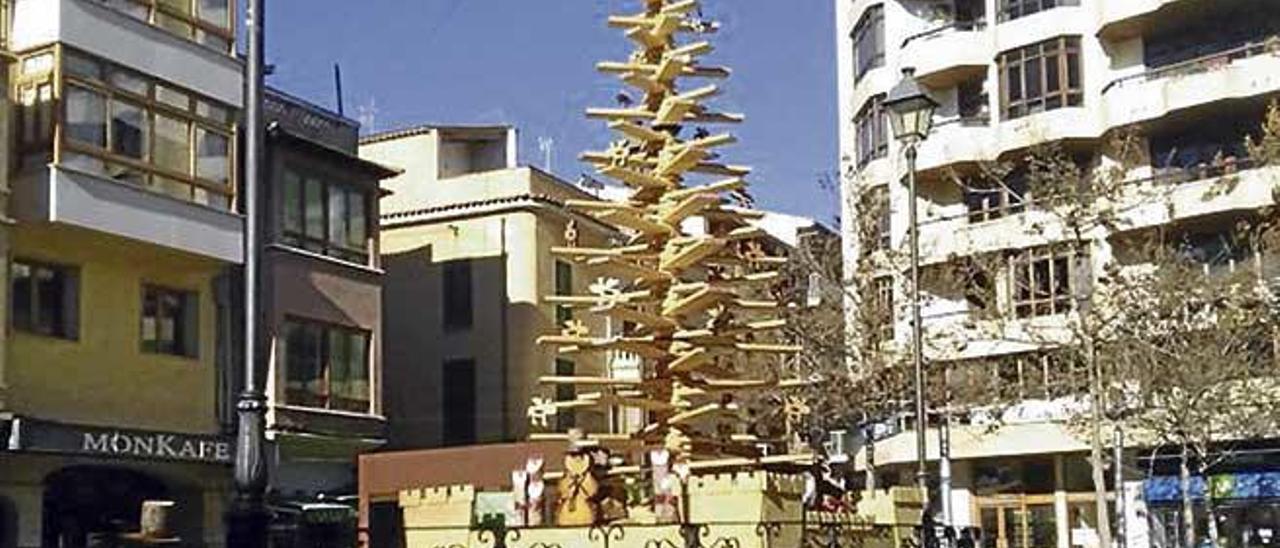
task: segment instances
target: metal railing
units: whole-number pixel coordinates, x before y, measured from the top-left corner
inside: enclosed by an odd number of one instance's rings
[[[1280,34],[1261,41],[1251,42],[1237,47],[1176,63],[1156,68],[1140,73],[1116,79],[1104,86],[1101,93],[1106,94],[1112,89],[1136,81],[1147,82],[1170,77],[1201,73],[1227,66],[1235,61],[1270,53],[1280,56]]]
[[[763,542],[767,546],[787,546],[797,548],[861,548],[865,546],[892,546],[896,527],[829,519],[803,519],[788,521],[760,521],[654,524],[608,524],[585,527],[508,527],[500,523],[483,524],[467,529],[459,527],[405,527],[404,531],[411,540],[414,532],[434,533],[431,540],[420,546],[410,543],[415,548],[464,548],[477,545],[489,548],[619,548],[636,546],[646,548],[735,548]],[[918,545],[920,532],[918,528],[905,539],[911,545]],[[571,539],[568,545],[561,543],[566,539]]]
[[[918,33],[911,35],[904,39],[901,47],[905,48],[912,42],[916,40],[929,38],[941,35],[949,31],[968,32],[980,31],[986,29],[986,23],[985,18],[973,21],[956,21]]]

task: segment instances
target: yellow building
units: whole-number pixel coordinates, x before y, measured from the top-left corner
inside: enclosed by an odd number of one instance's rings
[[[520,440],[527,435],[526,405],[534,395],[573,400],[573,393],[547,391],[537,385],[539,375],[580,373],[609,374],[609,356],[557,358],[554,350],[534,344],[536,338],[573,319],[573,311],[540,302],[541,294],[584,294],[595,281],[550,254],[551,247],[564,245],[569,223],[583,244],[616,236],[616,230],[565,210],[565,199],[593,199],[592,195],[549,174],[516,164],[515,129],[504,127],[421,127],[366,137],[361,143],[361,157],[375,162],[405,168],[404,173],[383,183],[392,193],[382,200],[381,250],[387,275],[384,288],[386,342],[384,346],[385,407],[390,427],[389,447],[413,448]],[[600,432],[617,418],[585,412],[560,418]],[[625,365],[625,356],[612,363],[615,367]]]
[[[221,545],[222,507],[229,492],[233,441],[224,433],[231,417],[221,406],[235,380],[228,376],[235,343],[223,335],[233,331],[231,279],[242,258],[243,219],[237,212],[233,153],[238,105],[242,104],[242,64],[232,55],[234,10],[230,0],[206,0],[158,13],[157,0],[110,4],[70,0],[14,3],[9,44],[17,59],[9,69],[10,94],[19,104],[13,126],[12,192],[7,211],[15,222],[7,255],[9,335],[0,372],[7,444],[0,458],[0,546],[80,545],[121,530],[136,530],[140,503],[151,498],[177,501],[174,531],[190,544]]]

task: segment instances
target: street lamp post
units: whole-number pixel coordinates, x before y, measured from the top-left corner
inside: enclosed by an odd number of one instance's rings
[[[257,378],[257,311],[258,226],[257,193],[263,173],[264,133],[262,118],[265,59],[264,0],[249,0],[246,21],[248,33],[248,53],[245,72],[247,83],[244,101],[245,119],[245,161],[243,190],[241,194],[245,219],[244,244],[244,386],[236,405],[238,421],[234,474],[236,494],[227,515],[227,546],[241,548],[266,548],[269,516],[265,506],[267,479],[264,439],[266,399]]]
[[[912,313],[912,354],[915,382],[916,435],[917,451],[917,483],[924,499],[925,516],[928,516],[928,479],[926,437],[927,417],[920,299],[919,228],[917,213],[917,192],[916,171],[917,145],[927,137],[931,128],[934,111],[938,105],[919,85],[915,78],[913,68],[904,68],[902,79],[889,93],[884,102],[895,138],[904,145],[908,168],[908,214],[910,245],[910,271],[911,283],[910,298]]]

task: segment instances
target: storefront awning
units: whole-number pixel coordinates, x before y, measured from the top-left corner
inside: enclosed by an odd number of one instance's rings
[[[1189,492],[1193,501],[1205,498],[1206,486],[1215,500],[1280,498],[1280,472],[1243,472],[1239,473],[1211,475],[1207,483],[1204,477],[1194,475],[1190,480]],[[1182,498],[1181,479],[1177,476],[1156,476],[1144,481],[1144,497],[1148,503],[1178,502]]]

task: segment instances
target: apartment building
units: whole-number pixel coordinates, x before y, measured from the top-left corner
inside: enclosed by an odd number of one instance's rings
[[[553,349],[535,344],[538,337],[558,330],[576,319],[572,309],[542,302],[543,294],[587,294],[595,281],[570,262],[555,258],[550,250],[576,239],[584,247],[617,236],[617,231],[593,219],[570,212],[562,204],[569,199],[594,199],[591,194],[550,174],[517,163],[516,129],[508,127],[426,126],[367,136],[361,140],[360,154],[364,159],[403,168],[405,172],[382,183],[389,193],[381,202],[381,249],[386,277],[384,288],[384,359],[385,413],[390,424],[389,447],[400,449],[436,447],[523,440],[529,432],[526,408],[532,396],[574,400],[571,386],[549,391],[537,383],[541,375],[610,374],[609,366],[626,367],[625,358],[612,363],[608,355],[559,357]],[[583,412],[559,415],[560,427],[580,426],[601,432],[622,419]],[[598,333],[608,327],[588,324]]]
[[[11,183],[5,212],[8,327],[1,378],[6,446],[0,457],[0,546],[82,546],[136,528],[143,499],[175,500],[174,531],[187,543],[221,545],[223,507],[231,492],[230,468],[234,450],[218,400],[229,395],[228,363],[234,350],[221,327],[232,320],[228,294],[242,257],[243,217],[237,213],[238,181],[234,152],[243,84],[241,62],[233,56],[235,9],[231,0],[146,0],[118,2],[79,0],[18,0],[7,2],[8,96],[16,105],[5,150]]]
[[[951,433],[954,523],[983,527],[985,546],[1071,547],[1096,545],[1086,442],[1061,425],[1055,387],[1065,366],[1038,352],[1051,342],[1069,342],[1072,295],[1125,255],[1125,234],[1158,227],[1188,243],[1207,268],[1231,268],[1259,260],[1229,236],[1236,222],[1271,203],[1277,168],[1253,165],[1244,150],[1244,136],[1257,133],[1268,103],[1280,97],[1280,4],[1264,0],[836,0],[841,151],[845,220],[847,274],[874,276],[896,307],[892,337],[902,351],[911,336],[904,267],[890,263],[866,273],[857,258],[907,252],[908,194],[903,150],[890,133],[882,101],[907,66],[940,104],[932,132],[918,149],[922,263],[927,272],[978,256],[1003,258],[1003,266],[990,274],[985,300],[922,284],[926,361],[959,368],[997,358],[1005,365],[983,370],[1025,402],[1006,413],[998,430],[958,420]],[[1083,257],[1066,251],[1062,223],[1036,204],[1018,165],[1035,146],[1052,142],[1093,169],[1120,167],[1128,184],[1162,188],[1166,203],[1128,208],[1125,222],[1091,241]],[[1169,479],[1154,465],[1154,478],[1134,473],[1119,491],[1125,502],[1124,533],[1129,546],[1163,545],[1179,539],[1177,504],[1155,487]],[[1225,537],[1251,538],[1274,529],[1276,493],[1262,490],[1238,499],[1219,499]],[[915,450],[912,432],[890,430],[880,441],[858,449],[857,466],[873,460],[886,483],[910,484]],[[1240,482],[1277,469],[1275,453],[1262,450],[1245,463],[1222,470],[1223,481]],[[1108,142],[1123,132],[1139,139],[1140,159],[1122,162]],[[1000,314],[1017,333],[994,334],[974,328],[979,312]],[[984,185],[975,174],[994,161],[1011,166],[1001,185]],[[1222,193],[1205,192],[1226,172],[1237,182]],[[884,208],[858,209],[870,195],[883,197]],[[937,432],[929,432],[931,459],[938,459]],[[855,230],[860,222],[877,230]],[[1028,339],[1031,329],[1045,336]]]
[[[267,175],[259,192],[262,260],[261,319],[268,401],[267,426],[270,490],[278,521],[275,533],[309,539],[308,546],[351,545],[356,516],[325,522],[318,530],[312,518],[302,512],[323,501],[355,493],[355,459],[360,453],[381,447],[387,439],[382,400],[382,271],[378,245],[380,181],[399,172],[358,157],[359,123],[282,91],[267,90],[264,107],[267,139]]]

